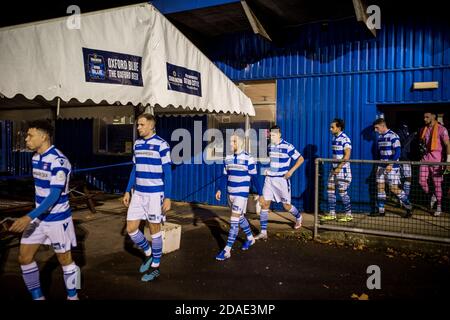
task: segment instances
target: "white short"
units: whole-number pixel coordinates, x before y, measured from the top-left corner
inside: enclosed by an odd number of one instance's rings
[[[236,212],[242,215],[246,213],[247,204],[248,198],[246,198],[238,196],[229,195],[228,198],[228,204],[233,212]]]
[[[404,178],[411,178],[412,176],[412,172],[411,165],[409,164],[402,164],[400,167],[401,176]]]
[[[127,215],[127,220],[146,220],[152,223],[161,223],[163,218],[162,215],[162,206],[164,198],[164,192],[152,193],[147,194],[144,196],[135,192],[132,196],[128,210]]]
[[[263,196],[266,201],[271,201],[280,202],[286,204],[291,204],[291,192],[290,181],[282,177],[274,177],[266,176],[263,189]]]
[[[328,188],[331,189],[336,189],[346,191],[348,188],[352,180],[352,176],[351,172],[350,167],[345,167],[338,173],[340,174],[334,175],[332,170],[330,172],[328,180]]]
[[[376,174],[376,182],[380,184],[385,183],[386,179],[389,185],[399,185],[400,183],[400,167],[394,168],[388,173],[385,172],[386,168],[387,167],[378,166]]]
[[[58,221],[40,221],[36,219],[33,220],[24,232],[21,239],[21,244],[40,244],[51,245],[56,253],[64,253],[71,250],[72,247],[76,247],[77,245],[74,227],[72,217],[69,217],[64,220]]]

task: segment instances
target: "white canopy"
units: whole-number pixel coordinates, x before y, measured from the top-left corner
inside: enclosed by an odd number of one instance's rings
[[[80,28],[72,29],[68,27],[68,17],[4,28],[0,28],[0,115],[16,107],[24,109],[38,108],[43,103],[29,103],[32,99],[48,102],[54,107],[57,96],[63,101],[63,107],[102,105],[135,105],[182,108],[202,112],[242,113],[252,116],[256,113],[249,98],[156,9],[148,3],[140,4],[84,14],[80,15]]]

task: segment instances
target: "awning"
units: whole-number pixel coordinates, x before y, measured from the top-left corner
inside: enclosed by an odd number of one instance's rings
[[[154,106],[160,108],[181,108],[198,112],[218,112],[254,115],[254,108],[249,98],[155,8],[147,3],[111,9],[81,15],[77,29],[72,16],[0,29],[0,119],[5,119],[5,114],[15,109],[26,110],[43,108],[42,104],[49,104],[55,107],[58,96],[63,102],[63,108],[99,105],[131,105]],[[24,100],[33,101],[24,107]],[[36,103],[39,99],[45,103]]]

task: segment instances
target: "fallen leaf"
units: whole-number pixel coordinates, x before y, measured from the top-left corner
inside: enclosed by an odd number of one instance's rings
[[[363,293],[359,298],[359,300],[369,300],[369,299],[368,295]]]
[[[364,293],[359,296],[357,294],[353,293],[351,297],[352,299],[363,300],[369,300],[369,299],[368,295]]]

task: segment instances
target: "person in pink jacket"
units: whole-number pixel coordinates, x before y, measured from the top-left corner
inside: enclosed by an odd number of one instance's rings
[[[450,150],[449,137],[447,129],[437,121],[437,114],[432,112],[425,112],[424,117],[425,127],[421,129],[419,136],[423,147],[423,152],[422,161],[439,163],[442,162],[450,162]],[[442,193],[443,167],[438,165],[434,166],[426,165],[420,165],[420,171],[419,182],[425,193],[429,194],[430,190],[428,181],[430,176],[432,177],[434,188],[434,193],[431,195],[430,208],[432,211],[437,202],[437,206],[433,216],[439,216],[442,211]],[[446,168],[450,170],[450,166]]]

